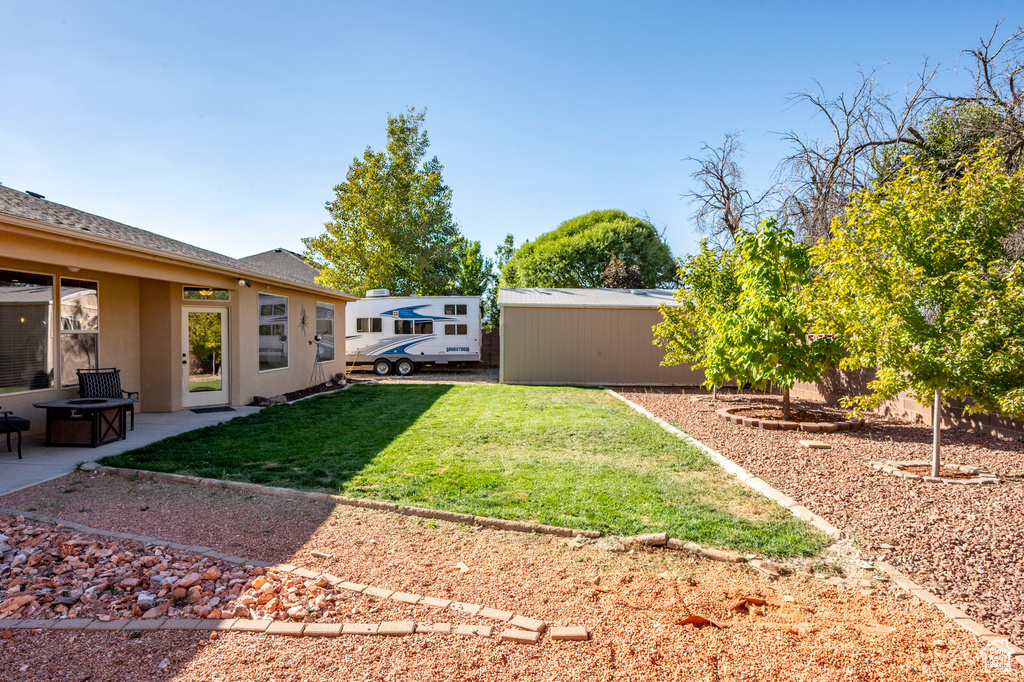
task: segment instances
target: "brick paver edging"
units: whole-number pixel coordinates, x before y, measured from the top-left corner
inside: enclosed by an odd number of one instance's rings
[[[398,636],[416,633],[451,633],[451,623],[420,623],[405,621],[364,624],[354,623],[307,623],[266,619],[230,618],[215,619],[158,617],[150,619],[116,619],[104,621],[90,618],[18,619],[0,619],[0,631],[7,629],[45,629],[93,632],[145,630],[184,630],[244,632],[298,636],[335,636],[343,634],[386,635]],[[330,574],[320,574],[294,565],[254,560],[216,551],[209,547],[171,542],[148,536],[108,531],[31,512],[0,508],[0,513],[15,517],[19,516],[39,522],[60,525],[69,530],[193,553],[225,562],[254,567],[261,567],[307,579],[326,579],[332,586],[372,597],[440,609],[450,609],[478,617],[506,623],[514,629],[508,632],[528,631],[537,635],[532,642],[526,642],[529,637],[510,637],[511,641],[535,643],[548,626],[547,622],[490,607],[392,590],[348,581]],[[493,626],[468,626],[476,629],[471,633],[455,632],[490,637]],[[552,640],[575,638],[557,636],[564,628],[553,628],[551,635]],[[576,640],[581,628],[574,628]]]
[[[889,461],[885,462],[869,461],[868,466],[885,474],[913,480],[951,485],[972,485],[976,486],[1000,484],[1001,480],[997,474],[969,465],[963,465],[944,463],[942,468],[955,469],[974,477],[963,479],[941,477],[923,476],[905,470],[905,468],[926,466],[930,469],[933,463],[929,460],[912,460],[910,461]]]
[[[609,393],[659,425],[665,430],[704,452],[723,469],[744,484],[787,509],[796,517],[809,523],[830,537],[837,540],[842,537],[842,532],[823,518],[802,506],[794,499],[777,490],[762,479],[757,477],[703,443],[611,389],[605,389]]]
[[[752,409],[748,407],[739,407],[723,408],[716,410],[716,416],[723,420],[742,426],[767,430],[798,430],[810,433],[831,433],[843,431],[854,431],[862,429],[866,422],[862,419],[853,419],[836,422],[799,422],[782,420],[759,419],[731,413],[735,411]]]
[[[656,423],[667,431],[703,451],[725,470],[756,491],[787,508],[797,517],[808,521],[834,538],[841,538],[841,532],[821,517],[798,505],[796,501],[777,490],[693,437],[658,417],[649,411],[612,390],[605,389],[611,394]],[[1002,639],[1013,652],[1013,657],[1024,666],[1024,649],[1008,641],[1006,637],[992,632],[954,606],[945,602],[926,589],[910,580],[907,576],[887,562],[875,562],[876,568],[889,576],[893,583],[926,604],[938,610],[976,637],[986,643]]]
[[[576,529],[472,515],[335,495],[248,483],[126,468],[104,466],[94,462],[88,462],[80,466],[81,470],[152,481],[183,484],[230,490],[250,494],[259,494],[299,500],[310,500],[398,513],[403,515],[471,525],[476,525],[517,532],[546,534],[564,537],[581,536],[592,539],[602,537],[599,531]]]

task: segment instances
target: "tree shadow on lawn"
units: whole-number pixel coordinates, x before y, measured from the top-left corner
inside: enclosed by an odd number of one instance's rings
[[[99,462],[105,465],[189,475],[226,480],[240,480],[265,485],[337,493],[344,483],[357,474],[432,407],[453,386],[446,384],[390,384],[370,387],[355,385],[347,390],[294,403],[269,407],[258,413],[176,436],[124,453],[104,458]]]

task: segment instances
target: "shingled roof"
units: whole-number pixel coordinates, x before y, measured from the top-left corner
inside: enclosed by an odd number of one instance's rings
[[[203,261],[253,274],[262,275],[314,286],[315,270],[312,278],[297,268],[276,267],[260,254],[243,259],[237,259],[164,236],[40,198],[0,185],[0,215],[4,214],[66,229],[71,232],[90,234],[130,245],[163,252],[170,255]]]

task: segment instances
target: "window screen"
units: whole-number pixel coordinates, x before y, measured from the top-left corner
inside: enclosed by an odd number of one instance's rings
[[[258,324],[259,336],[258,340],[259,370],[261,371],[288,367],[288,339],[287,335],[288,319],[288,301],[287,297],[265,294],[259,294],[259,320]]]
[[[50,276],[0,270],[0,299],[4,302],[0,309],[0,393],[49,388],[53,382],[53,364],[51,339],[53,300],[53,280]]]

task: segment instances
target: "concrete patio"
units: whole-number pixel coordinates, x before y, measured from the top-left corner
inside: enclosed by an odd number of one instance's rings
[[[5,440],[0,445],[0,496],[71,473],[81,463],[124,452],[182,433],[257,412],[262,408],[255,407],[233,407],[234,411],[197,414],[187,410],[170,413],[138,413],[135,417],[135,431],[129,431],[126,439],[95,448],[83,447],[46,447],[44,434],[25,437],[23,444],[23,459],[19,460],[15,443],[14,452],[6,452]]]

